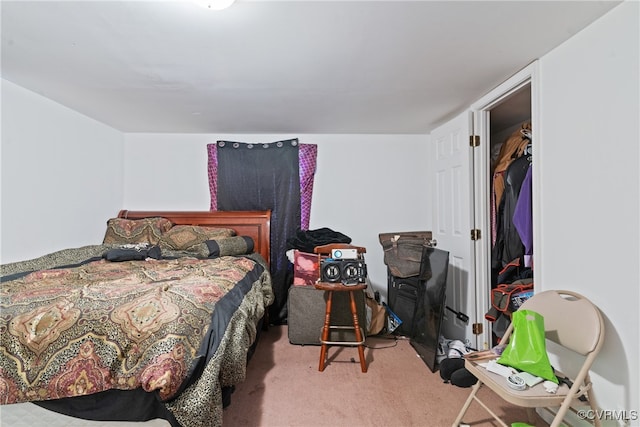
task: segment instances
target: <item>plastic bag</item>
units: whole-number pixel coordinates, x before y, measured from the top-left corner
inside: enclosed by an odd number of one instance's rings
[[[384,329],[386,325],[387,321],[387,313],[384,307],[380,304],[373,298],[366,295],[365,298],[367,318],[368,322],[367,332],[367,336],[380,334]]]
[[[512,321],[514,328],[508,343],[497,363],[517,369],[556,383],[557,385],[559,382],[551,366],[546,349],[544,319],[542,315],[532,310],[518,310],[512,314]]]

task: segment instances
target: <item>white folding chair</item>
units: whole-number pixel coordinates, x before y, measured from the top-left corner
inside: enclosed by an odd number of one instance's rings
[[[505,377],[489,371],[478,364],[487,360],[465,360],[465,367],[478,379],[452,426],[458,427],[472,402],[476,401],[486,410],[503,426],[509,427],[500,417],[478,398],[478,390],[485,385],[506,401],[517,406],[528,408],[529,422],[535,424],[536,415],[535,408],[558,408],[550,427],[560,426],[569,410],[579,406],[589,405],[594,414],[598,414],[589,372],[592,365],[603,344],[605,332],[603,318],[598,308],[586,298],[575,292],[560,290],[550,290],[535,294],[519,308],[537,312],[543,316],[547,342],[551,341],[582,356],[583,362],[574,378],[561,384],[555,394],[547,392],[542,383],[521,391],[510,388]],[[512,323],[502,339],[506,343],[513,330]],[[565,378],[563,373],[556,371],[556,376]],[[594,424],[600,426],[600,420],[595,417]],[[474,424],[469,420],[464,420],[465,424]]]

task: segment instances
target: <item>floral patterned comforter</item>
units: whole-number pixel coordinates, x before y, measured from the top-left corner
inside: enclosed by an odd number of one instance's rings
[[[110,262],[103,259],[70,268],[42,270],[2,283],[0,294],[0,404],[78,396],[113,389],[129,390],[139,388],[158,394],[179,422],[191,425],[221,425],[220,387],[236,383],[244,378],[247,350],[255,338],[256,325],[273,299],[270,277],[263,264],[247,257],[226,256],[214,259],[181,258],[138,261]],[[192,378],[193,371],[204,378]]]

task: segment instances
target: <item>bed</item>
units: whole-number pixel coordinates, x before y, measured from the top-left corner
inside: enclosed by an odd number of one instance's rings
[[[59,413],[90,420],[143,421],[161,418],[178,427],[222,426],[222,413],[234,386],[245,378],[246,365],[259,336],[268,307],[274,299],[269,270],[270,248],[270,211],[222,212],[135,211],[123,210],[108,222],[104,240],[101,244],[64,250],[29,261],[2,265],[0,297],[0,405],[30,402]]]

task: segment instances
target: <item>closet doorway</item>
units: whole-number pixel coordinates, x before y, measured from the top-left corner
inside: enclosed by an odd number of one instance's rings
[[[499,161],[500,149],[509,147],[508,155],[510,162],[523,155],[520,169],[526,172],[530,164],[532,168],[536,143],[535,139],[537,118],[536,62],[527,67],[481,99],[472,106],[474,118],[474,134],[479,136],[480,145],[473,149],[474,221],[475,226],[480,232],[475,251],[477,307],[478,322],[483,326],[475,326],[476,330],[483,332],[477,338],[478,347],[489,348],[496,343],[496,337],[500,337],[508,324],[508,317],[499,318],[498,322],[489,321],[485,316],[491,306],[491,289],[496,283],[497,271],[507,262],[500,258],[508,258],[508,253],[499,252],[497,258],[494,245],[505,233],[497,223],[501,221],[510,223],[513,228],[512,212],[503,212],[504,219],[499,215],[500,201],[496,197],[494,186],[498,180],[493,169]],[[534,200],[529,210],[531,215],[535,215],[536,200]],[[527,262],[532,262],[533,255],[527,257]],[[517,140],[519,149],[515,149],[513,144]],[[517,184],[519,193],[521,180]],[[503,161],[502,171],[506,166]],[[535,191],[531,194],[535,198]]]
[[[449,339],[461,339],[473,348],[482,349],[490,348],[493,344],[493,323],[484,318],[490,306],[492,262],[491,201],[491,155],[510,133],[524,122],[531,122],[531,139],[535,141],[535,126],[537,122],[537,89],[536,79],[537,61],[519,72],[474,104],[465,112],[431,132],[430,179],[434,198],[432,231],[439,248],[450,252],[449,269],[446,290],[446,308],[442,324],[441,335]],[[456,312],[468,316],[468,322],[463,322]],[[534,192],[533,212],[538,204]]]

